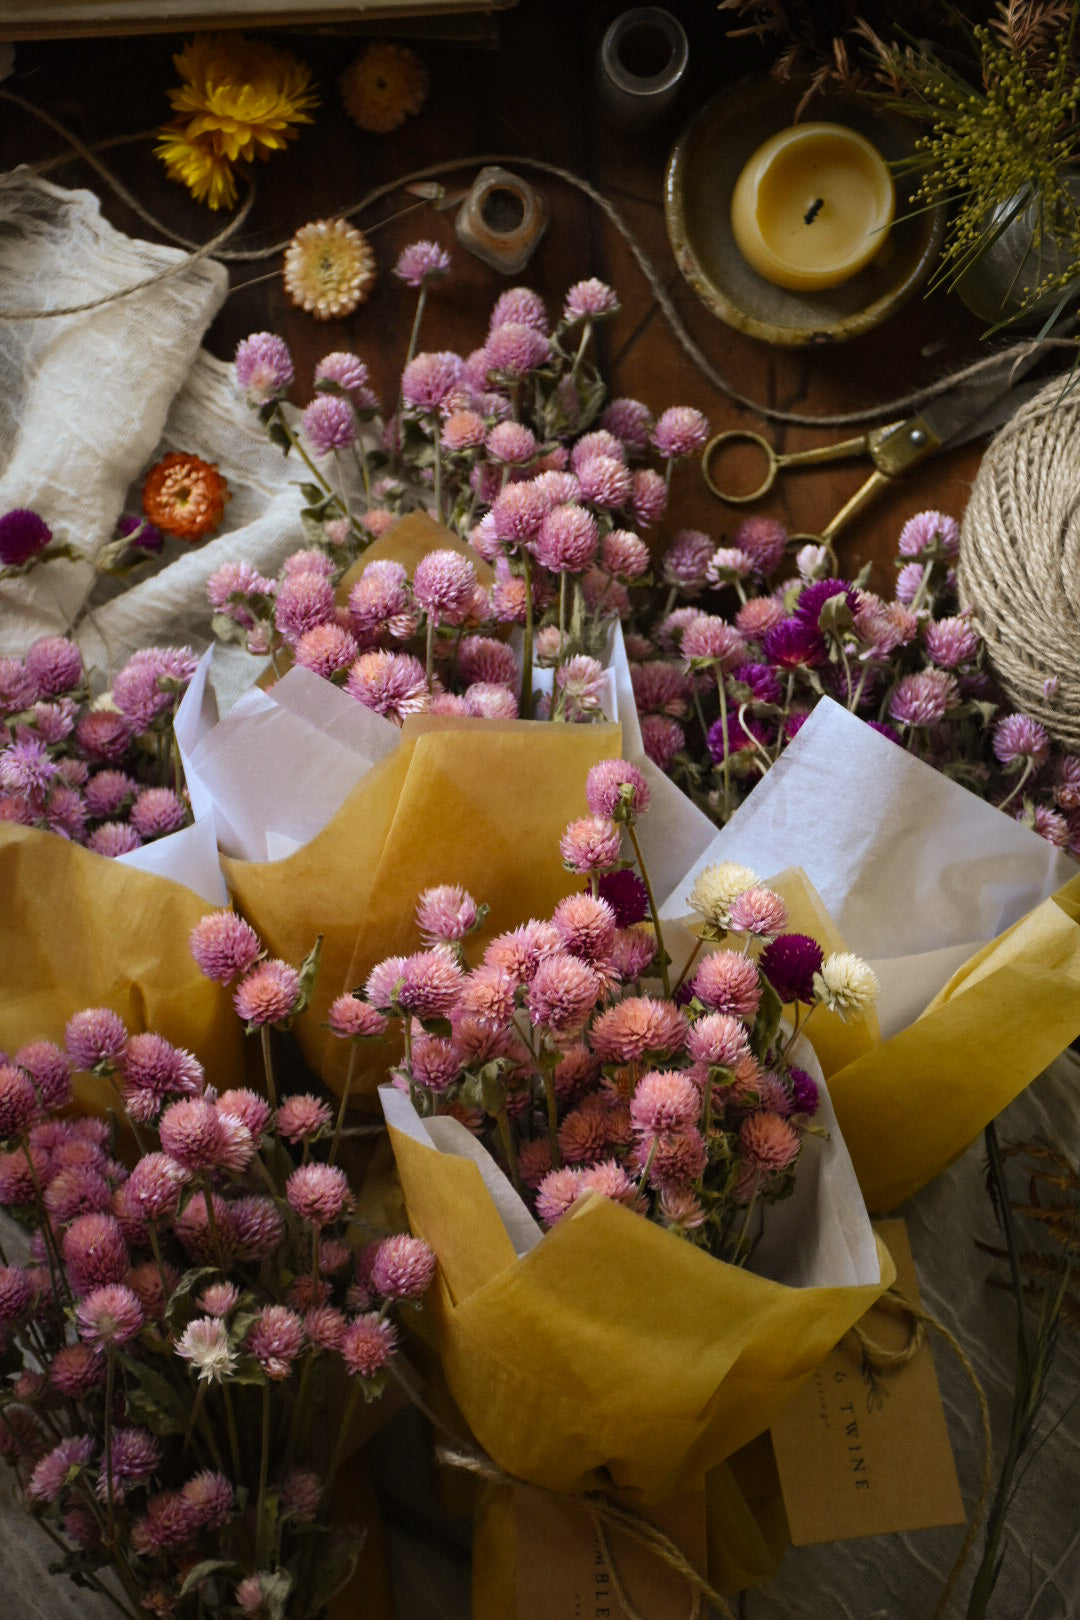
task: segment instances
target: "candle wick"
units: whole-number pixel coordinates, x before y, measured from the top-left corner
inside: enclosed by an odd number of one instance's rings
[[[823,198],[817,198],[810,206],[804,217],[804,222],[808,225],[812,223],[823,206],[824,202]]]

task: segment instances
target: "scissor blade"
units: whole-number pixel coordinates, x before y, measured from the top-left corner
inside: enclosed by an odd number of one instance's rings
[[[994,431],[1001,426],[1025,403],[1044,387],[1049,379],[1045,374],[1034,380],[1019,381],[1043,355],[1038,347],[1033,346],[1033,352],[1011,362],[1005,361],[987,376],[962,384],[931,402],[918,413],[944,448],[958,446]],[[1063,387],[1067,374],[1060,373]]]

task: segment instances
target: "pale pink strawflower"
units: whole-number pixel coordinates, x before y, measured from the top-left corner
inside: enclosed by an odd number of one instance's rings
[[[335,999],[327,1013],[327,1021],[334,1034],[342,1038],[370,1038],[384,1035],[389,1025],[386,1017],[355,994],[349,992]]]
[[[784,930],[787,925],[788,915],[787,907],[781,896],[769,889],[761,886],[754,886],[743,891],[732,900],[728,914],[728,926],[733,932],[750,934],[763,939],[771,939]]]
[[[353,1198],[344,1172],[339,1167],[318,1163],[311,1163],[300,1167],[290,1175],[286,1184],[286,1195],[289,1205],[301,1218],[317,1228],[332,1224],[352,1207]]]
[[[548,1227],[555,1225],[569,1210],[583,1191],[581,1184],[581,1171],[575,1168],[566,1167],[550,1171],[541,1181],[537,1190],[536,1201],[536,1216]]]
[[[77,1012],[67,1023],[65,1033],[67,1056],[76,1069],[90,1070],[102,1065],[112,1066],[122,1053],[128,1037],[127,1030],[118,1015],[109,1008],[99,1007]]]
[[[935,664],[947,669],[954,669],[971,662],[977,655],[981,639],[968,620],[960,615],[936,621],[927,621],[924,634],[924,642],[928,655]]]
[[[64,1439],[35,1464],[27,1486],[27,1495],[34,1501],[53,1502],[58,1499],[67,1484],[70,1470],[88,1466],[94,1455],[96,1445],[90,1435],[80,1435]]]
[[[375,1251],[370,1266],[370,1285],[379,1296],[395,1299],[416,1299],[425,1292],[433,1280],[437,1264],[435,1255],[421,1239],[402,1234],[383,1239]]]
[[[345,673],[352,665],[358,654],[358,645],[353,635],[341,625],[329,622],[315,626],[301,635],[293,650],[295,663],[328,680]]]
[[[62,1247],[65,1267],[73,1292],[81,1296],[104,1284],[124,1282],[130,1264],[128,1252],[119,1224],[113,1216],[103,1212],[92,1212],[76,1218],[63,1234]]]
[[[610,869],[619,861],[621,846],[621,830],[614,822],[600,816],[589,816],[577,820],[569,824],[560,841],[560,850],[564,865],[583,876]]]
[[[576,894],[564,898],[556,907],[551,919],[566,950],[592,964],[600,963],[608,958],[614,943],[616,928],[615,911],[605,900],[586,894]]]
[[[651,435],[651,443],[660,455],[668,459],[687,456],[704,446],[709,436],[709,426],[707,420],[701,412],[691,407],[677,406],[665,410],[656,422]]]
[[[268,1305],[261,1309],[247,1336],[245,1348],[255,1357],[266,1376],[274,1382],[288,1378],[293,1363],[304,1347],[305,1339],[302,1319],[286,1306]]]
[[[427,282],[440,279],[449,272],[451,264],[450,255],[445,249],[431,240],[421,239],[406,246],[400,253],[392,272],[399,279],[412,288],[419,289]]]
[[[739,1017],[753,1018],[760,1004],[761,992],[757,967],[753,961],[737,952],[722,950],[707,956],[698,968],[693,982],[695,995],[712,1011],[734,1014]]]
[[[489,321],[489,331],[507,322],[531,326],[539,332],[546,335],[549,329],[548,316],[542,297],[531,289],[521,286],[507,289],[499,295],[492,309]]]
[[[130,813],[130,824],[143,839],[147,840],[178,830],[187,820],[186,807],[178,795],[169,787],[149,787],[140,792],[133,803]]]
[[[601,1013],[590,1030],[590,1043],[594,1052],[604,1061],[624,1064],[636,1062],[647,1056],[672,1055],[684,1048],[687,1038],[686,1021],[680,1009],[672,1003],[645,996],[627,998]]]
[[[1050,751],[1050,740],[1046,729],[1038,722],[1023,713],[1014,713],[1002,717],[994,727],[992,743],[994,753],[1000,763],[1006,766],[1029,761],[1033,768],[1038,768],[1045,763]]]
[[[630,452],[641,453],[647,448],[653,420],[650,410],[641,402],[631,398],[619,398],[610,402],[605,408],[600,419],[600,426],[618,439]]]
[[[484,361],[488,373],[509,381],[521,378],[545,364],[551,353],[550,343],[545,335],[534,327],[523,322],[504,322],[490,330],[484,346]]]
[[[614,289],[597,278],[593,277],[576,282],[568,290],[564,300],[563,321],[569,324],[614,315],[620,307],[617,294]]]
[[[739,1139],[740,1149],[748,1164],[759,1171],[776,1172],[786,1168],[797,1158],[802,1141],[797,1131],[780,1115],[763,1110],[747,1116],[740,1128]]]
[[[466,690],[463,696],[466,714],[471,717],[496,720],[519,718],[519,707],[517,697],[509,687],[500,683],[474,682]]]
[[[279,959],[270,959],[259,964],[238,985],[233,998],[235,1010],[243,1022],[258,1027],[279,1024],[290,1016],[299,998],[300,986],[299,974],[293,967]]]
[[[240,1259],[257,1261],[275,1252],[285,1235],[285,1221],[281,1212],[270,1198],[259,1195],[253,1195],[234,1200],[229,1207],[236,1251]]]
[[[592,562],[598,549],[599,533],[595,518],[582,507],[572,504],[565,504],[550,509],[542,520],[532,548],[537,560],[553,572],[580,572]]]
[[[733,625],[716,615],[699,614],[684,630],[681,639],[680,650],[684,658],[715,661],[722,668],[729,669],[745,655],[746,647],[743,638]]]
[[[425,889],[417,899],[416,920],[425,944],[450,943],[464,939],[477,924],[481,910],[471,895],[460,885],[444,884]]]
[[[494,461],[511,465],[524,465],[534,458],[539,448],[538,441],[530,429],[524,424],[513,421],[505,421],[496,424],[487,434],[485,448]]]
[[[238,343],[235,355],[235,378],[237,386],[252,407],[259,407],[279,397],[290,385],[294,376],[293,362],[287,346],[281,338],[269,332],[257,332]]]
[[[571,1033],[581,1028],[597,1000],[603,983],[592,967],[566,952],[558,952],[541,960],[529,985],[527,1003],[530,1019],[537,1024],[544,1024],[557,1034]]]
[[[410,654],[376,650],[361,654],[351,668],[346,684],[346,691],[369,709],[401,724],[407,715],[423,711],[429,704],[429,693],[423,664]]]
[[[579,462],[575,469],[579,485],[580,499],[602,508],[615,510],[626,506],[630,499],[632,488],[632,474],[622,459],[609,456],[595,455]]]
[[[959,696],[955,680],[942,670],[932,669],[905,676],[898,683],[890,701],[889,717],[898,724],[913,726],[931,725],[944,718],[949,709],[956,706]]]
[[[651,1135],[680,1130],[696,1122],[701,1110],[701,1098],[692,1081],[682,1073],[653,1070],[640,1077],[630,1102],[630,1114],[635,1130]]]
[[[629,820],[644,813],[649,809],[650,793],[647,781],[638,767],[623,759],[605,759],[592,766],[586,778],[586,798],[590,812],[597,817],[616,818],[620,813]]]
[[[305,633],[319,625],[334,621],[334,587],[321,571],[308,570],[282,577],[275,598],[274,616],[277,628],[290,644],[296,644]]]
[[[122,1284],[110,1283],[91,1290],[79,1304],[76,1311],[76,1324],[81,1339],[92,1346],[119,1346],[136,1337],[144,1325],[144,1313],[138,1298],[130,1288]]]
[[[391,1322],[374,1313],[357,1316],[350,1321],[343,1336],[340,1353],[349,1376],[372,1378],[393,1357],[397,1340],[396,1330]]]
[[[420,353],[406,366],[401,379],[401,394],[405,405],[423,413],[436,412],[456,389],[461,376],[462,362],[458,354],[447,351]]]

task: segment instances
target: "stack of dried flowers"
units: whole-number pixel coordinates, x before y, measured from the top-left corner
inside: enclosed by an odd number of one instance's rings
[[[329,1526],[329,1502],[357,1401],[380,1395],[397,1340],[393,1311],[423,1294],[435,1271],[425,1244],[403,1235],[360,1244],[350,1181],[336,1163],[342,1128],[321,1098],[300,1093],[278,1099],[268,1068],[268,1099],[244,1088],[215,1092],[196,1057],[152,1031],[131,1034],[111,1009],[93,1006],[69,1018],[64,1050],[47,1040],[32,1041],[0,1064],[0,1203],[29,1233],[29,1264],[0,1259],[0,1322],[4,1343],[4,1378],[0,1390],[0,1449],[15,1470],[27,1507],[63,1550],[59,1568],[95,1591],[105,1591],[123,1616],[274,1614],[285,1620],[314,1620],[351,1569],[359,1534]],[[265,1042],[307,1004],[317,952],[300,968],[265,958],[259,938],[236,914],[218,911],[203,918],[191,937],[192,954],[205,975],[234,989],[236,1013]],[[129,1171],[118,1159],[108,1123],[66,1114],[75,1071],[108,1078],[139,1149]],[[339,1397],[331,1445],[319,1454],[317,1415]]]
[[[451,885],[425,891],[416,909],[424,950],[378,963],[353,999],[354,1018],[396,1018],[404,1036],[404,1057],[393,1078],[422,1112],[450,1114],[491,1143],[521,1194],[549,1228],[590,1190],[617,1201],[735,1264],[745,1263],[752,1249],[755,1208],[790,1193],[804,1138],[817,1127],[818,1085],[792,1058],[792,1042],[819,1004],[850,1017],[871,1007],[878,987],[869,966],[845,952],[827,957],[808,936],[786,932],[785,902],[746,868],[729,862],[702,872],[689,898],[704,944],[715,945],[695,966],[696,950],[674,987],[634,829],[650,801],[641,771],[624,760],[607,760],[590,771],[585,789],[589,814],[568,826],[561,845],[566,868],[589,879],[587,891],[569,895],[546,921],[533,919],[491,941],[477,967],[467,969],[463,943],[479,922],[479,909],[470,895]],[[624,833],[638,860],[640,876],[621,858]],[[663,981],[659,995],[642,986],[650,977]],[[790,1028],[781,1023],[785,1005],[795,1008]]]
[[[0,657],[0,820],[51,830],[98,853],[116,857],[182,827],[191,820],[172,729],[175,710],[197,666],[190,647],[141,648],[118,670],[108,695],[90,702],[80,648],[69,638],[48,635],[33,642],[23,658]]]
[[[776,578],[786,557],[787,534],[778,521],[751,517],[720,547],[698,530],[677,533],[658,570],[669,591],[657,619],[626,638],[646,752],[723,823],[788,744],[820,697],[827,694],[899,744],[1026,823],[1051,843],[1080,855],[1080,760],[1057,749],[1042,724],[1010,710],[991,677],[984,644],[970,613],[957,611],[954,568],[959,536],[955,519],[930,510],[912,517],[900,532],[894,596],[887,600],[855,581],[832,577],[834,559],[824,548],[809,544],[798,551],[796,576]]]
[[[692,407],[675,407],[654,420],[646,406],[627,398],[604,404],[604,385],[586,357],[594,326],[619,308],[614,291],[595,279],[572,286],[554,329],[537,294],[514,287],[496,301],[484,344],[466,357],[447,351],[414,353],[427,287],[449,269],[449,258],[435,243],[419,242],[403,251],[395,272],[420,294],[396,411],[374,442],[370,426],[380,409],[362,359],[348,352],[329,353],[316,367],[315,394],[296,433],[282,405],[295,373],[283,340],[263,332],[241,342],[236,357],[237,386],[282,448],[301,455],[314,482],[305,482],[303,520],[311,546],[288,560],[276,582],[240,565],[227,565],[209,581],[218,631],[273,657],[286,645],[296,661],[346,685],[353,695],[395,718],[419,708],[474,714],[533,714],[532,656],[555,669],[553,717],[583,718],[596,709],[608,623],[630,611],[630,588],[648,583],[649,550],[640,533],[663,517],[674,463],[699,449],[709,434],[706,420]],[[491,587],[481,587],[469,562],[453,550],[439,549],[423,560],[409,582],[401,565],[383,559],[364,570],[343,608],[335,604],[334,587],[349,564],[405,512],[428,509],[495,569]],[[517,624],[525,632],[521,677],[500,637]],[[354,503],[344,492],[348,478],[362,490]],[[646,464],[652,450],[661,467]]]

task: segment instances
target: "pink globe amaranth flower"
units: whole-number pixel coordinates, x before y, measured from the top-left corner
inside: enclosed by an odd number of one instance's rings
[[[1041,804],[1033,808],[1029,824],[1034,832],[1055,847],[1065,849],[1070,847],[1072,828],[1068,819],[1059,812]],[[1024,822],[1028,819],[1026,809],[1021,805],[1014,813],[1014,819]]]
[[[30,509],[14,508],[0,517],[0,567],[20,567],[46,548],[52,539],[52,532],[43,519]]]
[[[1046,729],[1038,722],[1023,713],[1012,713],[1004,716],[995,724],[992,737],[992,743],[994,754],[1001,764],[1007,766],[1030,762],[1033,769],[1041,767],[1047,760],[1050,750],[1050,740]]]
[[[265,1375],[274,1382],[288,1378],[293,1363],[304,1347],[305,1337],[301,1318],[287,1306],[269,1305],[261,1309],[246,1338],[245,1347],[258,1361]]]
[[[70,1102],[72,1094],[71,1069],[66,1055],[52,1042],[41,1040],[28,1043],[15,1052],[14,1062],[28,1074],[36,1087],[43,1106],[49,1110],[60,1109]]]
[[[620,307],[618,296],[614,289],[597,278],[592,277],[577,282],[568,289],[565,298],[562,318],[565,323],[572,324],[585,320],[594,320],[615,314]]]
[[[954,678],[942,670],[931,669],[905,676],[899,681],[890,700],[889,713],[891,719],[898,724],[910,726],[925,726],[934,724],[944,718],[948,710],[956,705],[960,697]]]
[[[628,451],[640,454],[647,448],[652,427],[652,416],[647,406],[638,400],[623,397],[613,400],[605,408],[600,418],[600,426],[619,440]]]
[[[0,1329],[5,1328],[24,1314],[31,1306],[35,1298],[35,1291],[24,1270],[18,1266],[0,1265]]]
[[[132,654],[113,681],[112,698],[116,706],[138,731],[150,726],[156,718],[172,708],[177,700],[176,686],[183,688],[190,680],[199,662],[190,647],[143,648]]]
[[[38,698],[47,698],[72,691],[82,685],[84,678],[82,658],[78,646],[69,639],[59,636],[46,636],[32,643],[25,656],[25,669],[33,680]]]
[[[919,559],[928,555],[941,554],[949,558],[955,558],[959,550],[959,526],[955,519],[937,511],[930,510],[917,514],[906,522],[901,531],[898,543],[898,552],[901,557]]]
[[[199,1528],[210,1530],[219,1529],[227,1522],[234,1512],[234,1494],[232,1485],[222,1474],[211,1470],[203,1470],[193,1476],[181,1488],[181,1496]]]
[[[762,998],[756,963],[735,951],[717,951],[706,957],[697,970],[694,980],[694,994],[711,1010],[753,1019]]]
[[[783,1003],[788,1004],[795,1002],[812,1003],[814,999],[813,976],[820,971],[823,955],[820,945],[809,936],[794,933],[780,935],[765,948],[760,957],[760,968]]]
[[[966,618],[960,615],[936,621],[927,621],[924,632],[924,643],[928,656],[942,668],[955,669],[974,660],[980,647],[980,637]]]
[[[228,985],[252,968],[262,955],[262,942],[252,926],[230,910],[219,910],[201,918],[188,937],[188,947],[200,972],[221,985]]]
[[[120,1346],[135,1338],[142,1329],[145,1319],[143,1309],[135,1293],[124,1284],[111,1283],[92,1289],[79,1303],[76,1310],[76,1326],[82,1340],[93,1347]]]
[[[701,1097],[692,1080],[682,1073],[653,1070],[640,1077],[630,1102],[630,1116],[635,1130],[651,1136],[682,1129],[697,1122],[701,1109]]]
[[[197,1517],[185,1501],[180,1491],[170,1490],[159,1493],[150,1499],[143,1515],[133,1523],[130,1534],[133,1549],[142,1556],[152,1556],[171,1548],[180,1547],[192,1538],[199,1527]]]
[[[317,571],[306,571],[286,576],[279,583],[275,599],[274,615],[277,628],[290,644],[294,644],[308,631],[319,625],[334,622],[334,589],[326,576]]]
[[[605,1095],[593,1094],[584,1098],[580,1106],[566,1115],[559,1127],[558,1140],[561,1157],[568,1163],[579,1165],[596,1163],[602,1156],[608,1144],[608,1118],[610,1103]]]
[[[801,1137],[785,1118],[775,1113],[759,1111],[748,1116],[741,1125],[739,1135],[740,1150],[748,1164],[755,1169],[773,1173],[783,1170],[793,1163],[800,1150]]]
[[[371,392],[368,367],[358,356],[348,351],[333,351],[322,358],[316,365],[314,376],[316,387],[323,382],[334,383],[348,394],[356,406],[366,409],[374,397]]]
[[[498,462],[516,466],[524,465],[534,458],[539,448],[539,444],[533,432],[524,424],[509,420],[495,424],[487,434],[485,447],[489,455]]]
[[[753,559],[746,553],[737,548],[719,547],[714,553],[709,565],[707,578],[710,584],[718,587],[750,576],[755,570]]]
[[[540,1182],[536,1196],[536,1211],[538,1219],[546,1226],[552,1227],[565,1215],[584,1191],[581,1184],[583,1174],[578,1168],[565,1167],[548,1172]]]
[[[452,452],[460,452],[479,448],[484,442],[488,430],[485,419],[475,411],[467,408],[454,409],[444,420],[441,429],[441,443],[444,450]]]
[[[552,1156],[550,1144],[545,1137],[529,1139],[520,1144],[517,1151],[518,1167],[519,1174],[524,1185],[535,1191],[543,1179],[552,1170]]]
[[[577,820],[569,824],[560,841],[560,850],[564,865],[570,870],[586,876],[615,866],[619,860],[621,847],[621,828],[609,819],[597,816],[589,816]]]
[[[274,594],[276,588],[274,580],[265,577],[249,564],[242,561],[225,562],[207,578],[207,597],[211,607],[250,630],[256,622],[250,609],[253,605],[266,600]]]
[[[115,816],[135,793],[136,785],[133,778],[120,770],[99,770],[88,778],[84,795],[84,803],[87,815],[92,818],[103,818]]]
[[[401,395],[406,406],[423,413],[437,412],[458,386],[461,377],[462,361],[458,354],[446,351],[420,353],[405,367],[401,380]]]
[[[348,600],[348,608],[351,622],[358,633],[368,633],[379,628],[383,622],[405,612],[409,606],[406,569],[401,564],[388,559],[369,562],[351,589]]]
[[[924,581],[925,569],[923,563],[911,562],[902,567],[897,576],[895,591],[897,600],[906,606],[912,604],[919,593]]]
[[[599,661],[585,654],[577,654],[558,666],[555,672],[555,684],[563,699],[566,715],[570,717],[601,711],[605,682],[605,672]]]
[[[515,1010],[518,981],[506,968],[484,962],[471,972],[464,981],[460,1003],[461,1009],[485,1024],[500,1028],[508,1026]]]
[[[423,1240],[404,1234],[398,1234],[383,1240],[376,1249],[371,1262],[369,1284],[377,1295],[392,1299],[417,1299],[424,1293],[433,1281],[437,1266],[436,1256]]]
[[[280,959],[270,959],[259,964],[238,985],[233,998],[235,1010],[244,1023],[257,1027],[280,1024],[290,1017],[298,1001],[300,992],[300,978],[296,969]]]
[[[160,1444],[148,1430],[134,1426],[118,1426],[113,1428],[111,1439],[111,1464],[113,1500],[123,1502],[128,1487],[145,1483],[159,1468],[161,1461]],[[95,1491],[100,1500],[107,1501],[109,1494],[109,1473],[103,1461]]]
[[[38,701],[34,706],[32,723],[39,737],[49,745],[54,746],[65,740],[74,729],[76,706],[71,696],[63,695],[55,701]],[[88,773],[82,762],[72,762],[84,772],[83,781]],[[61,762],[57,761],[58,773]]]
[[[504,968],[521,984],[530,983],[541,962],[547,957],[563,949],[558,931],[550,922],[531,919],[515,929],[496,936],[486,948],[483,958],[484,964]]]
[[[293,1143],[308,1142],[333,1121],[333,1112],[327,1104],[310,1094],[294,1094],[284,1099],[277,1111],[276,1126],[278,1135]]]
[[[732,900],[729,910],[729,928],[735,933],[747,933],[763,939],[772,938],[781,933],[786,926],[788,919],[787,907],[781,896],[768,888],[757,886],[745,890]]]
[[[689,1028],[687,1043],[689,1053],[696,1066],[732,1068],[749,1053],[749,1033],[744,1023],[732,1013],[712,1013],[696,1020]]]
[[[130,824],[142,839],[147,840],[176,831],[187,822],[187,811],[183,802],[172,789],[165,787],[149,787],[139,793],[130,811]]]
[[[388,1019],[355,993],[348,992],[335,999],[327,1013],[327,1022],[333,1033],[341,1038],[369,1038],[382,1036],[388,1028]]]
[[[488,374],[509,381],[517,380],[544,365],[550,358],[551,348],[547,337],[534,326],[521,322],[504,322],[490,330],[484,346],[484,360]]]
[[[236,386],[245,396],[249,404],[257,408],[280,397],[294,380],[294,370],[291,355],[285,342],[275,334],[267,332],[253,333],[238,344],[234,362]]]
[[[279,1498],[282,1507],[296,1523],[311,1523],[316,1518],[323,1494],[322,1484],[318,1476],[309,1470],[292,1468],[282,1481]],[[339,1342],[325,1348],[339,1349]]]
[[[580,1189],[582,1194],[594,1191],[611,1201],[623,1204],[632,1209],[638,1207],[638,1191],[636,1183],[617,1160],[609,1158],[584,1168],[581,1173]]]
[[[632,485],[630,509],[638,525],[644,528],[659,520],[667,509],[668,493],[664,479],[651,468],[638,468],[632,475]]]
[[[714,542],[703,532],[691,529],[679,530],[662,558],[662,575],[666,582],[683,590],[696,593],[706,583],[708,570],[715,548]]]
[[[650,792],[647,781],[641,771],[628,761],[620,759],[606,759],[600,761],[590,769],[586,779],[586,797],[589,809],[594,816],[601,817],[633,819],[647,811],[650,803]]]
[[[677,754],[686,746],[686,734],[678,721],[667,716],[653,714],[642,717],[641,722],[642,741],[645,754],[660,769],[667,772]]]
[[[718,616],[699,614],[684,630],[681,638],[680,649],[683,657],[689,660],[699,659],[714,662],[722,669],[730,669],[746,654],[745,642],[734,626]]]
[[[104,1385],[106,1373],[106,1358],[96,1349],[87,1344],[64,1345],[57,1350],[48,1368],[49,1381],[59,1393],[74,1400],[81,1400]]]
[[[422,239],[405,246],[391,272],[409,286],[418,289],[427,282],[443,278],[450,271],[451,261],[449,253],[434,241]]]
[[[592,1049],[604,1062],[625,1064],[638,1062],[647,1056],[671,1055],[685,1048],[688,1033],[687,1024],[682,1011],[672,1003],[647,996],[627,998],[601,1013],[592,1026],[589,1038]]]
[[[339,394],[321,393],[305,409],[302,416],[303,432],[316,456],[322,458],[334,451],[346,449],[356,441],[356,418],[352,405],[348,399]]]
[[[40,1113],[40,1104],[37,1092],[29,1075],[13,1064],[5,1061],[0,1063],[0,1139],[12,1139],[22,1137],[37,1119]]]
[[[609,573],[624,579],[638,579],[648,571],[651,559],[648,547],[639,537],[628,530],[618,529],[609,532],[602,542],[600,559],[603,569]]]
[[[124,1282],[129,1269],[130,1260],[120,1225],[112,1215],[102,1212],[94,1212],[78,1216],[65,1231],[62,1241],[63,1258],[70,1285],[75,1294],[84,1295],[106,1284]]]
[[[202,1066],[194,1055],[173,1045],[156,1032],[144,1032],[130,1037],[121,1057],[119,1066],[126,1082],[130,1085],[150,1091],[160,1098],[171,1094],[200,1095],[205,1087],[205,1076]]]
[[[746,639],[760,642],[768,632],[785,619],[783,604],[772,597],[757,597],[740,606],[735,615],[735,626]]]
[[[285,1235],[285,1220],[280,1210],[270,1198],[259,1195],[253,1195],[234,1200],[229,1207],[235,1238],[237,1256],[244,1260],[258,1260],[274,1253]]]
[[[473,635],[463,638],[458,648],[458,667],[463,681],[467,684],[478,682],[506,685],[513,685],[518,677],[517,661],[512,650],[507,644],[492,637]]]
[[[111,1189],[100,1170],[90,1165],[77,1165],[62,1170],[52,1176],[45,1189],[44,1198],[47,1209],[55,1224],[63,1225],[81,1213],[108,1209],[111,1199]]]
[[[21,661],[13,657],[0,657],[0,714],[14,713],[30,707],[37,697],[36,684]]]
[[[0,820],[20,825],[33,826],[37,818],[33,804],[22,796],[0,795]]]
[[[94,1457],[95,1443],[91,1435],[80,1435],[64,1439],[36,1463],[27,1486],[27,1495],[34,1501],[53,1502],[58,1499],[68,1482],[71,1469],[86,1467]]]
[[[398,1341],[394,1324],[374,1313],[365,1313],[349,1322],[342,1339],[340,1352],[347,1374],[371,1379],[393,1356]]]
[[[424,889],[417,900],[416,920],[425,944],[450,943],[464,939],[476,926],[481,913],[474,898],[461,885],[446,884]]]
[[[188,1257],[200,1264],[212,1265],[218,1263],[219,1244],[222,1257],[227,1264],[236,1250],[233,1206],[217,1193],[210,1195],[217,1231],[217,1242],[209,1218],[205,1194],[200,1190],[191,1196],[182,1210],[173,1218],[173,1231]]]
[[[689,456],[704,446],[709,436],[709,424],[703,414],[694,408],[686,406],[676,406],[665,410],[656,422],[651,435],[651,443],[658,453],[666,459]]]
[[[558,903],[552,917],[553,924],[557,930],[564,949],[593,965],[606,961],[614,943],[616,928],[616,914],[611,905],[603,898],[595,898],[590,894],[575,894],[567,897]]]
[[[757,573],[766,577],[778,567],[783,558],[788,538],[786,529],[777,520],[762,516],[752,516],[745,519],[738,525],[732,538],[732,545],[748,554],[753,559]]]
[[[352,1208],[353,1199],[345,1174],[338,1167],[315,1163],[311,1163],[300,1167],[290,1175],[286,1184],[286,1196],[290,1206],[303,1220],[318,1228],[331,1224]]]
[[[412,1050],[412,1069],[414,1081],[429,1091],[438,1094],[444,1091],[461,1076],[461,1063],[453,1042],[443,1037],[420,1034],[413,1037]],[[478,968],[476,972],[495,971]]]
[[[331,680],[349,670],[358,655],[358,645],[353,635],[345,628],[335,623],[323,623],[307,631],[298,639],[293,650],[295,664],[310,670],[324,679]]]
[[[447,1016],[460,996],[464,976],[456,955],[447,945],[439,944],[409,956],[401,964],[401,984],[397,996],[398,1006],[420,1018]]]
[[[322,1350],[339,1351],[347,1323],[344,1314],[325,1302],[307,1307],[303,1318],[305,1333],[310,1344]],[[310,1286],[310,1276],[304,1280]],[[324,1283],[324,1288],[329,1292],[329,1285]]]
[[[100,1007],[83,1010],[73,1015],[66,1024],[65,1037],[67,1056],[76,1069],[91,1070],[101,1065],[113,1066],[123,1051],[129,1034],[119,1016],[109,1008]]]
[[[611,953],[611,965],[613,970],[622,981],[631,982],[639,979],[655,959],[657,947],[655,935],[651,929],[630,927],[617,930]]]
[[[544,1024],[556,1034],[572,1033],[581,1028],[602,992],[603,982],[592,967],[566,952],[558,952],[544,958],[539,964],[528,988],[527,1005],[530,1018],[534,1024]]]
[[[614,510],[625,507],[629,502],[632,490],[632,474],[621,458],[597,455],[581,461],[575,469],[579,483],[580,499],[602,508]]]
[[[564,572],[579,573],[593,561],[599,545],[599,532],[595,518],[582,507],[570,503],[552,508],[544,517],[532,546],[536,559],[543,566],[556,573]]]
[[[76,842],[81,842],[85,827],[85,813],[80,795],[76,790],[59,784],[51,792],[45,806],[45,817],[50,829],[60,835]]]
[[[220,1167],[225,1146],[223,1122],[212,1101],[204,1097],[186,1097],[170,1105],[162,1115],[158,1127],[162,1150],[184,1169],[192,1172]]]
[[[12,793],[24,794],[35,805],[39,805],[56,775],[57,767],[49,755],[44,740],[24,733],[17,741],[0,754],[0,787]]]
[[[689,1126],[682,1129],[652,1135],[642,1134],[631,1158],[632,1165],[641,1172],[649,1164],[648,1181],[657,1191],[671,1193],[685,1188],[705,1171],[708,1159],[706,1144],[697,1127]]]
[[[408,714],[420,712],[427,708],[430,697],[423,664],[410,654],[377,650],[361,654],[351,668],[345,687],[346,691],[365,706],[401,724]]]
[[[122,758],[131,745],[135,734],[135,727],[126,715],[107,709],[96,709],[80,717],[75,727],[75,738],[80,749],[89,759],[112,762]]]
[[[489,331],[506,323],[525,324],[546,335],[549,329],[549,320],[543,299],[532,289],[521,286],[507,289],[499,295],[492,309],[489,321]]]
[[[430,552],[417,563],[413,577],[413,592],[416,602],[429,617],[437,622],[458,622],[471,606],[477,583],[475,570],[470,560],[462,554],[451,549],[445,548]]]
[[[48,1156],[31,1141],[29,1145],[29,1164],[22,1148],[0,1153],[0,1205],[28,1204],[36,1200],[35,1179],[39,1185],[48,1171]]]

